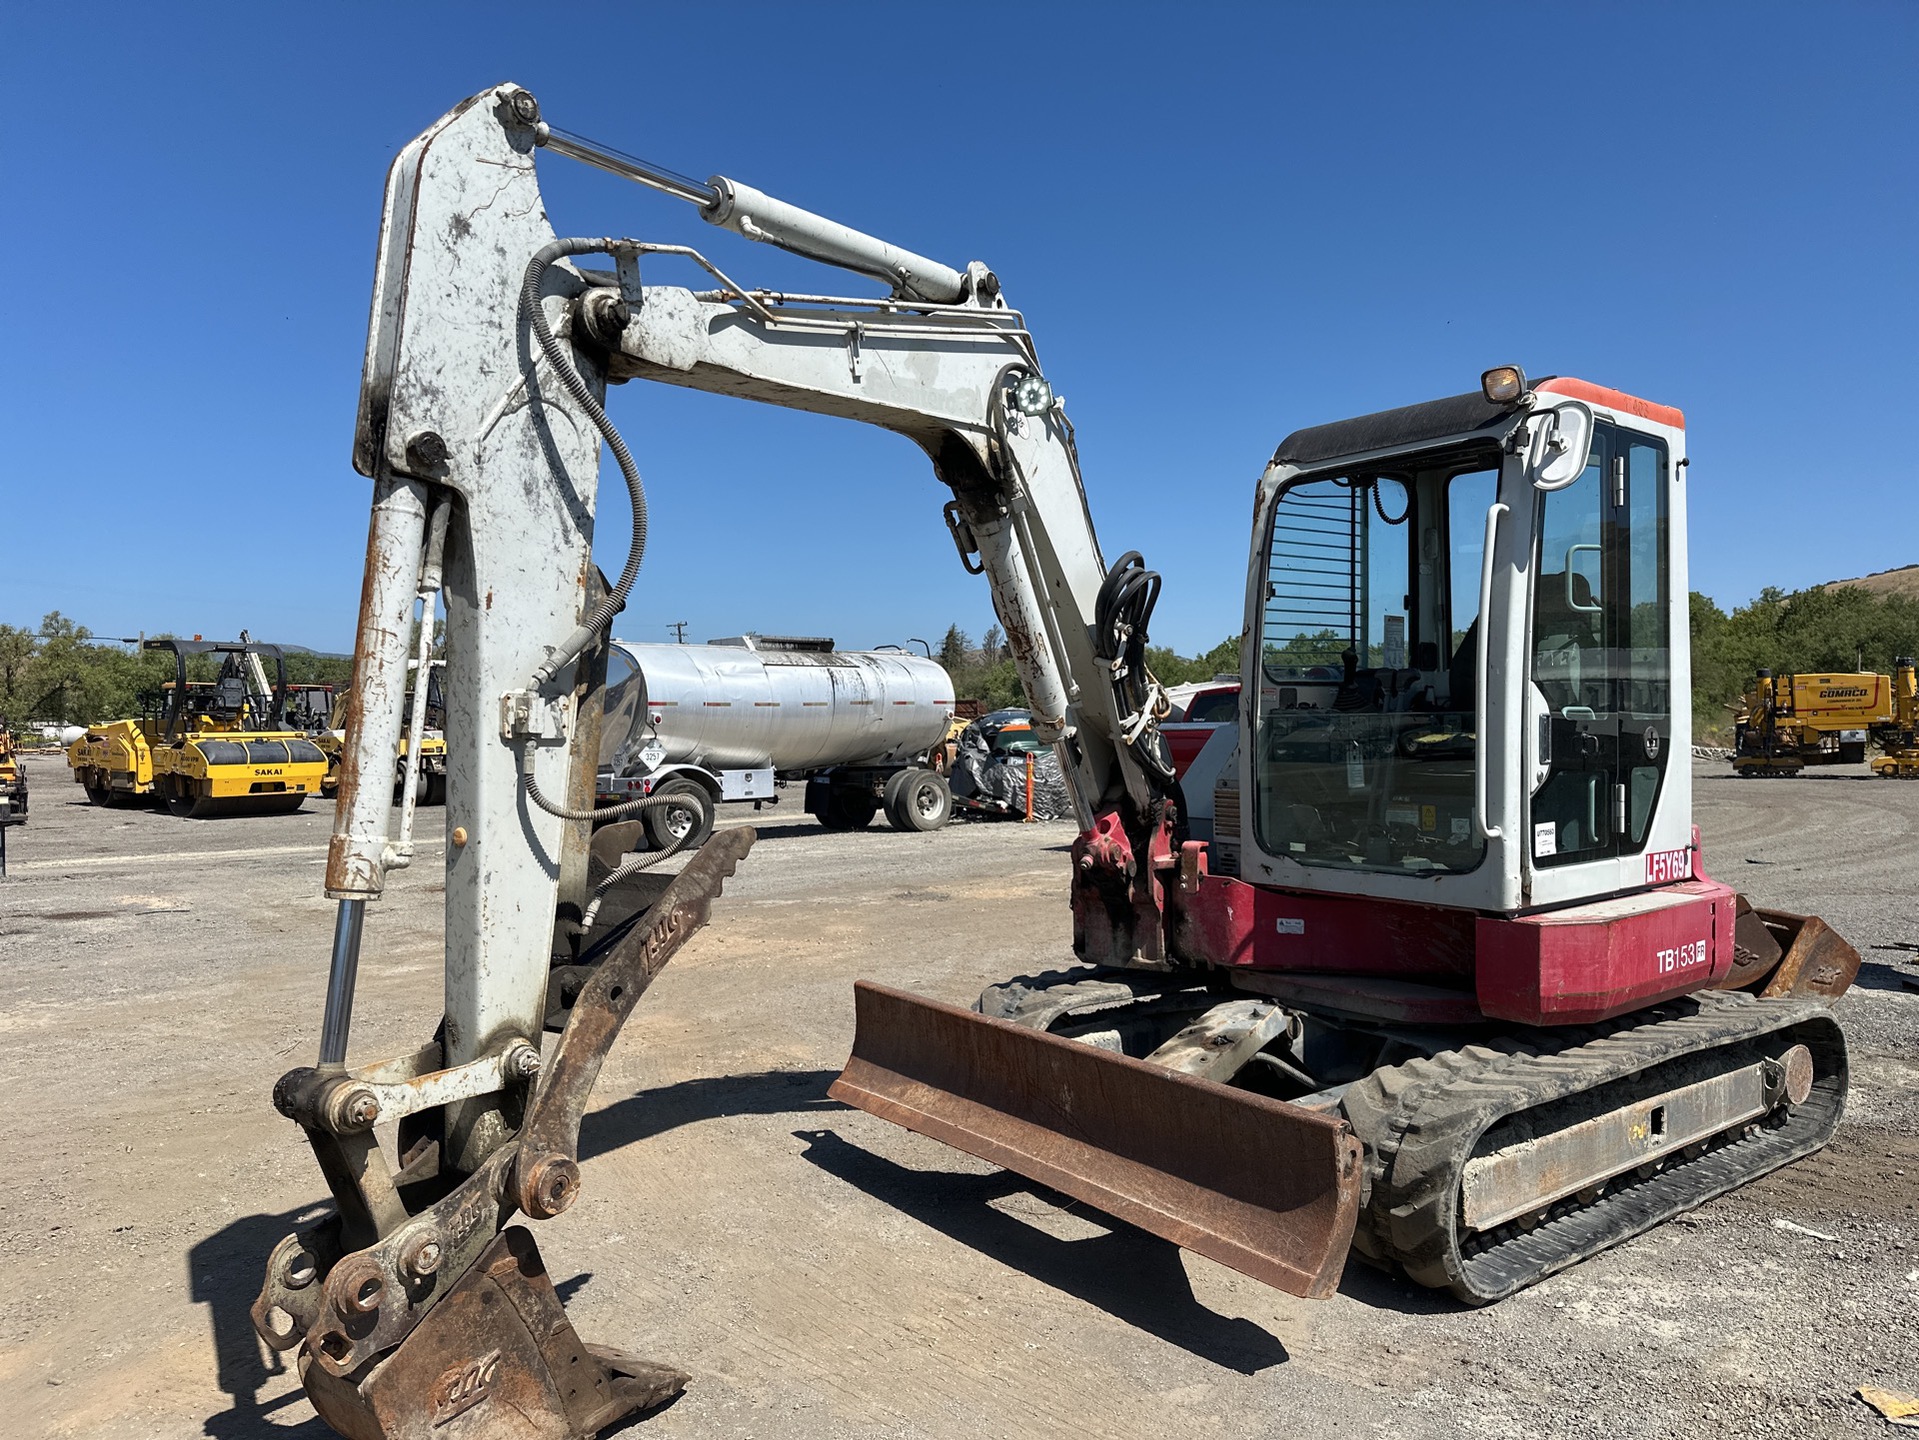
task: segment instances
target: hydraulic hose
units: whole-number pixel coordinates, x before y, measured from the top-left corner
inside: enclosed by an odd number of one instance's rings
[[[628,877],[651,868],[683,850],[688,837],[682,836],[672,841],[665,849],[645,854],[628,856],[604,879],[595,886],[592,897],[582,915],[581,924],[582,931],[590,931],[596,923],[598,913],[607,894]]]
[[[523,745],[520,754],[520,776],[528,797],[538,808],[555,817],[570,822],[590,821],[603,823],[628,818],[650,808],[656,808],[665,803],[660,796],[647,796],[601,808],[572,807],[555,803],[544,796],[534,776],[533,767],[534,746],[530,742]]]
[[[1100,657],[1108,662],[1117,709],[1122,717],[1122,738],[1164,792],[1175,783],[1175,771],[1154,722],[1168,710],[1165,692],[1146,664],[1147,627],[1161,587],[1161,576],[1144,566],[1142,555],[1135,551],[1126,553],[1110,568],[1098,594],[1095,613],[1095,642]]]
[[[602,808],[582,808],[557,805],[545,797],[532,773],[533,746],[529,745],[522,750],[521,777],[529,800],[539,808],[563,820],[608,822],[629,817],[650,809],[665,809],[676,803],[671,796],[653,795]],[[594,888],[593,896],[582,917],[582,930],[591,930],[602,901],[609,891],[629,876],[652,867],[681,852],[693,831],[689,828],[687,834],[677,837],[663,849],[627,858]]]
[[[641,566],[648,532],[648,510],[642,479],[623,439],[549,327],[540,300],[540,288],[547,270],[560,258],[586,254],[609,254],[636,242],[580,237],[554,240],[537,251],[527,265],[520,297],[520,310],[543,356],[564,388],[602,436],[620,468],[628,490],[632,513],[632,534],[628,554],[619,579],[570,636],[535,670],[529,688],[538,689],[593,644],[609,620],[623,609]]]

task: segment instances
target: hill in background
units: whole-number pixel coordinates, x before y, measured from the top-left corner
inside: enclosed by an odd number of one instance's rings
[[[1894,595],[1910,598],[1919,598],[1919,565],[1909,565],[1875,573],[1864,577],[1828,582],[1819,588],[1830,592],[1845,587],[1856,587],[1881,596]]]

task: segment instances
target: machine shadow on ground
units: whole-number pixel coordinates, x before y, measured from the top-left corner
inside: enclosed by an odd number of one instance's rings
[[[208,1305],[217,1382],[232,1401],[228,1408],[207,1417],[203,1429],[214,1440],[324,1440],[335,1433],[308,1410],[304,1419],[291,1424],[277,1413],[294,1406],[296,1416],[308,1405],[304,1392],[296,1386],[286,1393],[264,1402],[260,1394],[272,1382],[296,1375],[292,1354],[269,1351],[255,1334],[248,1311],[257,1295],[264,1262],[274,1246],[289,1233],[316,1220],[326,1207],[310,1206],[277,1214],[261,1213],[243,1217],[197,1242],[187,1253],[192,1300]]]
[[[578,1154],[582,1161],[696,1122],[735,1115],[810,1115],[849,1110],[849,1106],[827,1098],[826,1091],[839,1072],[835,1070],[803,1071],[776,1070],[751,1074],[698,1078],[639,1092],[587,1115],[582,1122]]]
[[[1411,1316],[1421,1316],[1458,1313],[1467,1308],[1447,1294],[1418,1285],[1365,1263],[1356,1253],[1349,1256],[1338,1290],[1340,1296],[1371,1308]]]
[[[831,1130],[801,1130],[794,1134],[808,1146],[802,1158],[887,1206],[978,1252],[985,1260],[1007,1265],[1050,1287],[1065,1292],[1131,1326],[1219,1366],[1249,1377],[1290,1359],[1283,1342],[1249,1319],[1219,1315],[1194,1297],[1178,1246],[1105,1216],[1076,1211],[1104,1228],[1104,1233],[1082,1239],[1060,1239],[992,1206],[991,1201],[1023,1192],[1066,1206],[1074,1203],[1007,1171],[983,1174],[913,1170],[850,1143]]]
[[[1902,971],[1890,963],[1873,960],[1864,960],[1853,983],[1855,987],[1867,989],[1899,992],[1919,989],[1919,971]]]

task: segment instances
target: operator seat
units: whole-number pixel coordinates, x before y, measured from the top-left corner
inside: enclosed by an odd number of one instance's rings
[[[1602,710],[1610,708],[1603,697],[1593,694],[1582,664],[1589,652],[1603,664],[1597,679],[1604,677],[1600,621],[1602,616],[1594,600],[1589,578],[1575,570],[1540,574],[1533,628],[1534,676],[1553,711],[1584,707]]]

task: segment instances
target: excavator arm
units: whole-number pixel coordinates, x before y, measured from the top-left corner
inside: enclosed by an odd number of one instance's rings
[[[275,1105],[304,1128],[337,1204],[327,1219],[276,1248],[253,1317],[268,1344],[295,1350],[315,1408],[347,1436],[438,1436],[476,1410],[538,1420],[525,1434],[579,1435],[678,1392],[679,1372],[578,1343],[525,1232],[507,1221],[560,1214],[578,1196],[577,1127],[600,1062],[644,986],[698,925],[754,836],[736,829],[711,841],[645,913],[595,933],[598,883],[588,853],[604,646],[644,558],[647,504],[636,461],[602,407],[607,385],[642,378],[856,420],[909,436],[951,493],[943,511],[966,569],[986,575],[1041,737],[1056,744],[1082,825],[1073,860],[1076,949],[1101,965],[1164,970],[1179,793],[1156,723],[1165,701],[1143,658],[1157,579],[1134,553],[1107,564],[1091,523],[1068,418],[1045,377],[1030,333],[983,264],[954,270],[722,178],[701,185],[548,127],[530,93],[508,84],[471,98],[402,150],[388,177],[353,458],[374,487],[347,735],[325,889],[339,904],[317,1063],[282,1078]],[[1275,1282],[1321,1294],[1336,1278],[1356,1205],[1357,1146],[1341,1122],[1278,1105],[1236,1145],[1291,1155],[1306,1131],[1326,1180],[1262,1191],[1271,1163],[1179,1189],[1194,1143],[1170,1110],[1145,1143],[1121,1126],[1063,1158],[1018,1098],[964,1102],[968,1115],[905,1113],[911,1067],[869,1063],[835,1093],[1096,1199],[1144,1224],[1240,1264],[1287,1249],[1312,1253]],[[445,1011],[438,1033],[415,1054],[348,1067],[350,1019],[369,906],[413,856],[414,748],[395,825],[391,774],[411,685],[422,690],[440,600],[445,600],[447,795]],[[558,237],[545,216],[534,158],[545,147],[693,202],[711,223],[891,285],[879,299],[746,290],[694,249],[617,236]],[[591,560],[601,446],[614,456],[633,501],[634,528],[621,576],[608,586]],[[1046,1061],[1082,1083],[1146,1095],[1139,1062],[1078,1046]],[[1013,1026],[956,1011],[939,1025],[938,1055],[954,1062]],[[578,989],[556,1049],[540,1053],[561,944]],[[911,1051],[912,1000],[903,996],[861,1036],[873,1051]],[[641,273],[669,263],[701,267],[713,283],[701,291],[645,284]]]

